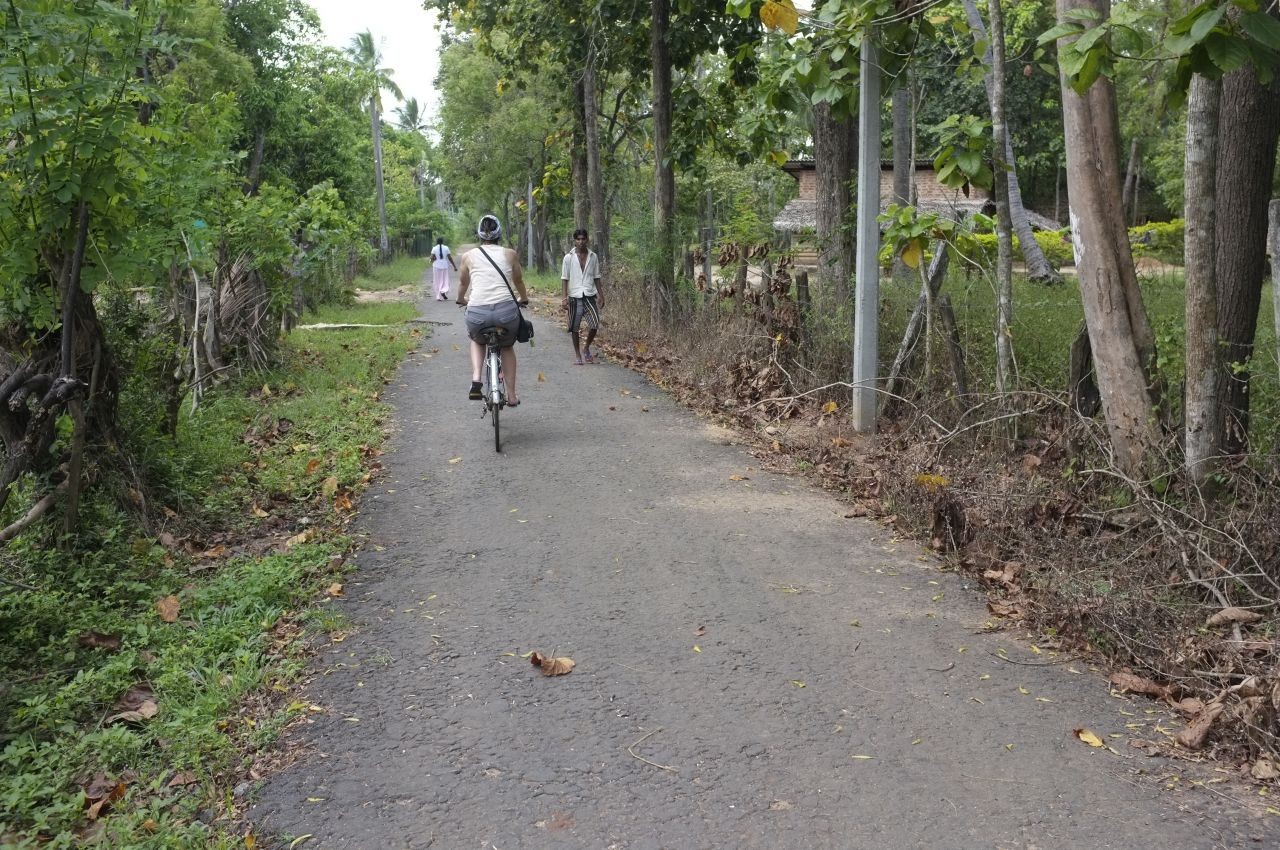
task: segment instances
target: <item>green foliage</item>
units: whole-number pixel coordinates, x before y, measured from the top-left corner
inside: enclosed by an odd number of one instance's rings
[[[990,121],[973,116],[961,116],[952,114],[940,124],[932,128],[932,132],[937,137],[939,146],[934,155],[934,167],[939,182],[946,187],[961,190],[968,198],[971,186],[990,189],[995,181],[990,162],[992,152],[991,125]]]
[[[1074,265],[1074,255],[1069,231],[1065,229],[1058,231],[1034,231],[1033,236],[1050,263],[1059,268]],[[997,250],[997,234],[993,233],[975,234],[974,240],[978,250],[978,257],[984,266],[990,267],[994,264]],[[1016,233],[1013,237],[1013,245],[1016,253],[1019,249],[1019,243]]]
[[[1176,219],[1168,222],[1153,222],[1129,229],[1129,240],[1135,257],[1152,257],[1172,265],[1181,266],[1184,258],[1184,223],[1182,219]]]
[[[304,709],[296,703],[265,719],[240,711],[243,698],[299,675],[302,657],[297,645],[280,641],[295,621],[310,629],[341,626],[341,621],[323,608],[302,619],[296,615],[331,580],[330,557],[350,542],[323,532],[313,541],[263,556],[190,555],[185,547],[142,532],[112,498],[97,489],[82,507],[84,531],[66,552],[49,545],[46,527],[34,526],[13,542],[0,563],[0,576],[35,589],[0,582],[0,777],[0,812],[6,846],[78,847],[87,806],[81,788],[96,773],[125,782],[127,796],[112,806],[101,841],[118,848],[212,847],[231,842],[231,821],[199,822],[198,809],[222,815],[231,786],[248,768],[247,753],[268,743],[284,719]],[[238,529],[254,535],[271,533],[272,523],[326,529],[337,510],[322,485],[332,475],[343,492],[361,488],[367,449],[380,443],[384,407],[375,398],[413,337],[400,323],[392,327],[297,333],[283,348],[281,368],[211,391],[197,416],[182,419],[177,441],[153,440],[154,499],[172,512],[169,531],[200,550],[215,533]],[[104,723],[126,691],[145,681],[159,710],[149,721]],[[415,313],[408,303],[354,308],[326,319],[353,322],[403,322]],[[285,417],[296,425],[286,438],[254,449],[243,437]],[[177,623],[163,623],[153,603],[172,593],[181,603]],[[167,788],[174,770],[192,772],[195,785]],[[274,516],[261,520],[249,508],[265,504]],[[104,638],[119,639],[119,650],[92,646]]]

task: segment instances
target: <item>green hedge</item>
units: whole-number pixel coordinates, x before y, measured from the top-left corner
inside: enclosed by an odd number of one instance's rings
[[[1166,222],[1153,222],[1129,229],[1130,242],[1135,257],[1152,257],[1166,263],[1179,266],[1184,264],[1184,222],[1181,218]]]
[[[1068,229],[1057,231],[1035,231],[1034,236],[1050,263],[1057,267],[1072,265],[1074,260]],[[995,233],[975,234],[974,238],[982,250],[981,261],[994,263],[997,249],[997,238]],[[1020,251],[1019,242],[1015,234],[1013,241],[1015,256]]]
[[[1129,237],[1134,257],[1151,257],[1172,265],[1182,266],[1184,247],[1184,223],[1181,218],[1166,222],[1153,222],[1129,229]],[[1056,231],[1036,231],[1034,235],[1049,261],[1059,267],[1074,264],[1074,257],[1068,228]],[[977,234],[974,238],[982,250],[983,255],[980,259],[984,262],[994,262],[996,251],[996,235],[992,233]],[[1015,255],[1018,250],[1018,241],[1015,235],[1014,242]]]

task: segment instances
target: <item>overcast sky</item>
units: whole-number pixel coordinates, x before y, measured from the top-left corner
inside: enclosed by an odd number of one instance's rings
[[[324,30],[326,43],[341,48],[347,48],[353,35],[366,29],[371,31],[380,48],[383,58],[383,66],[394,70],[393,77],[406,97],[417,97],[427,121],[437,118],[436,98],[433,84],[438,68],[439,35],[436,12],[422,9],[422,0],[306,0],[320,15]],[[388,95],[384,97],[389,113],[394,105],[392,97]]]

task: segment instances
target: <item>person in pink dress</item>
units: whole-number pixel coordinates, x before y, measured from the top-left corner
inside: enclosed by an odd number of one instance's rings
[[[448,246],[444,244],[443,238],[439,238],[436,246],[432,248],[433,288],[436,301],[447,301],[450,289],[450,267],[457,272],[457,267],[453,260],[451,252]]]

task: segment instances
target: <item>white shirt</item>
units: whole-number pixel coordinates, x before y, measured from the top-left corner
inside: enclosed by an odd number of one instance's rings
[[[448,246],[438,244],[432,248],[433,263],[432,264],[433,268],[448,268],[450,264],[449,259],[451,252]]]
[[[508,251],[502,245],[492,244],[477,247],[467,254],[466,260],[470,269],[470,287],[467,297],[469,304],[479,306],[495,304],[514,299],[511,293],[514,289],[513,270],[508,257]],[[510,291],[498,272],[485,256],[493,259],[506,277],[506,281],[513,287]]]
[[[594,251],[589,251],[584,269],[578,254],[576,250],[570,252],[563,258],[561,279],[569,282],[568,291],[570,297],[580,297],[597,294],[596,281],[600,276],[599,271],[599,260]]]

